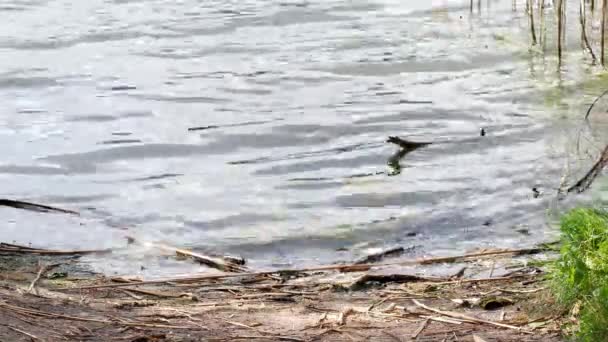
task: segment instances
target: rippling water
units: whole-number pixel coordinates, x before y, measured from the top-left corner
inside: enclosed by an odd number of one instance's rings
[[[254,267],[297,266],[350,260],[376,247],[399,245],[411,247],[407,256],[461,252],[473,248],[527,246],[546,239],[545,215],[548,197],[534,198],[532,187],[554,192],[563,161],[553,147],[561,142],[554,133],[560,124],[549,118],[530,71],[530,58],[526,57],[526,20],[521,11],[512,12],[511,0],[482,2],[482,11],[469,14],[468,1],[386,0],[319,1],[69,0],[6,0],[0,7],[0,139],[2,196],[34,201],[82,211],[80,218],[1,209],[3,221],[0,240],[63,248],[93,248],[125,246],[124,235],[209,251],[244,255]],[[165,260],[148,251],[89,260],[97,269],[136,274],[142,265],[157,273],[199,270],[199,266]],[[384,141],[390,134],[435,143],[407,154],[400,162],[400,172],[387,162],[397,149]],[[525,47],[508,44],[496,34],[510,35]],[[488,135],[479,137],[483,126]]]

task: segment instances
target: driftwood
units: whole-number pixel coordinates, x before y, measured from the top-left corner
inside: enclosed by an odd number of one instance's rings
[[[0,199],[0,206],[5,206],[14,208],[39,212],[56,212],[77,215],[79,215],[79,213],[75,211],[60,208],[44,205],[28,202],[15,200],[5,199]]]
[[[93,250],[56,250],[42,249],[5,243],[0,243],[0,253],[19,254],[25,254],[48,255],[73,255],[96,254],[111,253],[113,249]]]
[[[401,171],[400,160],[404,158],[407,154],[417,149],[432,144],[428,142],[414,142],[402,139],[398,137],[394,136],[390,136],[386,142],[395,144],[401,148],[391,156],[389,158],[387,162],[388,164],[393,170],[390,174],[391,176],[398,175]]]
[[[386,258],[395,257],[399,256],[405,253],[405,248],[398,246],[400,247],[396,247],[386,250],[382,251],[378,253],[370,254],[354,262],[354,264],[362,264],[373,263],[381,261]]]
[[[229,272],[245,272],[248,270],[244,267],[240,265],[244,264],[244,260],[236,258],[230,257],[225,258],[209,256],[163,244],[146,242],[144,244],[155,248],[173,253],[179,256],[187,256],[200,263],[219,270]],[[130,243],[134,243],[138,241],[129,235],[127,238]]]
[[[365,274],[356,280],[350,285],[350,289],[355,290],[360,289],[373,282],[382,284],[389,283],[394,283],[415,282],[424,281],[439,282],[448,281],[448,278],[436,277],[422,276],[407,274]]]
[[[423,147],[432,144],[429,142],[417,142],[406,140],[396,136],[389,136],[389,137],[386,142],[392,143],[397,145],[403,149],[414,149]]]
[[[202,130],[215,129],[220,127],[216,125],[209,125],[207,126],[202,126],[192,127],[188,128],[188,131],[197,131]]]
[[[318,271],[362,272],[367,271],[374,267],[385,266],[410,265],[421,265],[437,263],[452,262],[465,259],[510,254],[518,255],[533,254],[543,251],[541,248],[532,248],[528,249],[506,250],[475,253],[456,256],[417,259],[406,261],[388,263],[353,265],[337,265],[323,266],[291,270],[280,270],[257,272],[250,272],[214,275],[202,275],[187,277],[134,282],[117,284],[94,285],[69,288],[60,288],[55,290],[59,291],[63,291],[89,289],[118,287],[159,284],[172,283],[190,283],[231,278],[241,277],[262,276],[280,273],[300,273]],[[475,282],[475,279],[460,280],[452,282]],[[492,281],[501,279],[495,278],[491,278]]]

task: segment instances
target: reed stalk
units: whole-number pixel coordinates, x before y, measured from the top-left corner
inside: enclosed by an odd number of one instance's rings
[[[605,33],[606,13],[606,9],[608,1],[607,0],[603,0],[602,3],[602,11],[601,32],[601,65],[605,67]]]
[[[595,55],[587,37],[586,30],[586,9],[585,0],[581,0],[580,3],[580,12],[581,36],[583,44],[583,48],[586,48],[589,52],[592,58],[593,63],[597,63],[597,59]]]
[[[558,62],[561,66],[562,55],[562,51],[563,29],[563,0],[557,0],[557,9],[556,13],[557,13],[558,35],[557,43],[558,53]]]
[[[530,24],[530,28],[532,40],[532,45],[536,45],[537,43],[537,39],[535,30],[534,17],[533,8],[534,10],[533,1],[534,0],[527,0],[528,6],[528,12]]]

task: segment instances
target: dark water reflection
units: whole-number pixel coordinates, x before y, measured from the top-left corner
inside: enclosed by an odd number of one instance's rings
[[[353,259],[372,247],[401,244],[411,248],[411,255],[456,253],[475,247],[523,247],[548,239],[544,213],[551,196],[533,198],[532,187],[554,192],[563,164],[556,131],[561,124],[547,117],[541,93],[528,72],[528,60],[521,57],[521,48],[494,38],[497,32],[525,42],[526,34],[522,13],[512,13],[510,0],[491,1],[491,12],[469,15],[467,2],[366,0],[342,1],[125,1],[4,1],[0,26],[0,118],[0,139],[2,196],[37,201],[82,211],[81,219],[1,209],[4,224],[0,240],[63,248],[99,248],[125,245],[124,234],[204,250],[242,254],[255,266],[320,264]],[[158,259],[153,251],[133,251],[106,259],[89,259],[98,270],[138,273],[142,264],[153,275],[199,270],[199,266]],[[407,154],[400,162],[398,175],[387,163],[396,148],[384,142],[390,134],[435,143]],[[489,133],[479,138],[480,127]]]

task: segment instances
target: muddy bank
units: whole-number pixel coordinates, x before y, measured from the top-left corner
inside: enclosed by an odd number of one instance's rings
[[[205,278],[147,283],[139,279],[113,278],[85,272],[75,259],[64,256],[3,255],[0,263],[2,270],[0,277],[0,341],[55,341],[78,340],[103,341],[232,341],[236,340],[281,341],[560,341],[559,326],[564,318],[552,308],[553,300],[547,291],[542,269],[532,266],[534,260],[545,256],[514,257],[512,253],[491,255],[486,251],[483,255],[454,263],[454,274],[441,276],[407,272],[404,267],[377,267],[357,272],[315,271],[232,276],[224,279]]]

